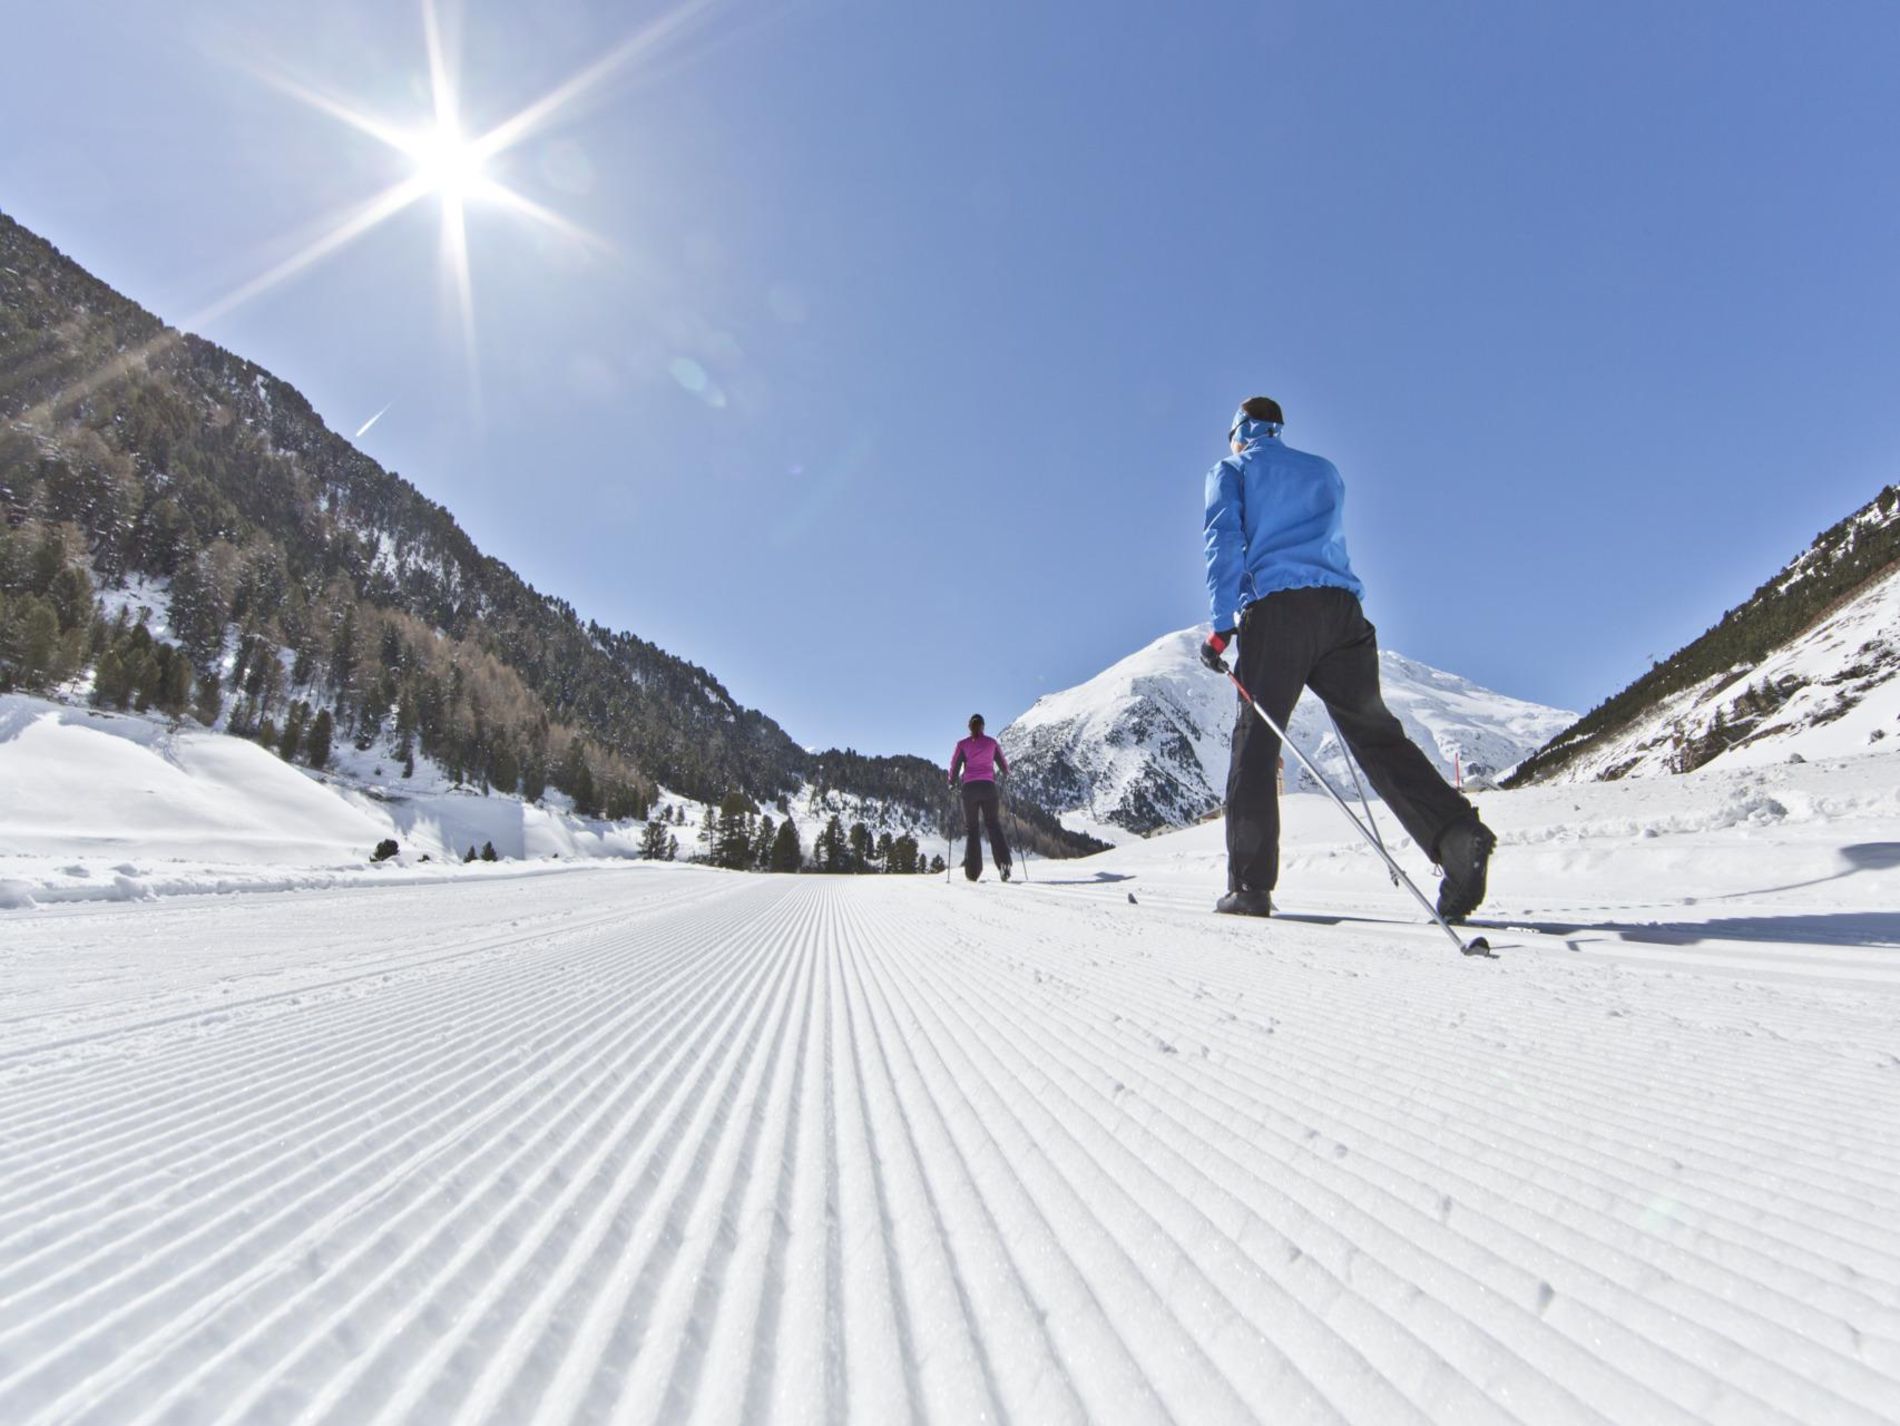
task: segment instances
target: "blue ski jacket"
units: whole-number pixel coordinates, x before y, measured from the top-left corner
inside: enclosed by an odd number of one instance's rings
[[[1235,629],[1243,606],[1277,591],[1308,587],[1337,587],[1363,598],[1363,587],[1350,568],[1343,532],[1344,484],[1331,461],[1283,445],[1273,424],[1249,419],[1242,421],[1234,434],[1244,447],[1215,466],[1206,477],[1204,538],[1211,619],[1216,632]]]

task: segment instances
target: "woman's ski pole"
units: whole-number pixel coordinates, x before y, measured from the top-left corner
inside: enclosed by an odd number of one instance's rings
[[[1464,942],[1372,833],[1302,750],[1286,736],[1284,729],[1263,709],[1223,659],[1217,664],[1234,685],[1241,697],[1278,737],[1282,745],[1292,751],[1306,770],[1327,793],[1365,839],[1384,860],[1389,870],[1413,895],[1431,918],[1445,933],[1463,955],[1492,955],[1488,941],[1482,935],[1468,943]]]
[[[1012,851],[1019,854],[1024,883],[1031,881],[1028,870],[1029,852],[1021,830],[1022,824],[1020,817],[1014,812],[1013,800],[1005,804],[1014,837]]]

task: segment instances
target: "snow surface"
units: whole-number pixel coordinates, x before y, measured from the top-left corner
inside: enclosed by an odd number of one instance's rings
[[[1147,839],[1082,862],[1030,863],[1028,885],[913,878],[759,877],[627,862],[580,874],[0,911],[0,1422],[713,1422],[1894,1422],[1900,1397],[1900,759],[1881,757],[1483,795],[1502,842],[1493,874],[1494,961],[1455,956],[1315,796],[1290,797],[1283,909],[1315,918],[1240,923],[1206,914],[1220,881],[1218,825]]]
[[[78,900],[136,900],[168,895],[280,890],[505,874],[461,863],[466,851],[491,843],[501,859],[530,866],[637,856],[645,823],[577,817],[567,798],[551,789],[539,804],[454,784],[430,758],[417,756],[414,776],[401,777],[387,748],[363,750],[339,741],[325,772],[292,765],[254,742],[153,715],[109,712],[22,695],[0,695],[0,907]],[[808,857],[827,818],[836,813],[845,827],[864,820],[872,835],[917,833],[927,852],[940,851],[942,830],[905,805],[804,786],[785,800]],[[706,807],[662,788],[652,811],[666,814],[683,858],[707,851],[700,830]],[[372,866],[369,854],[386,838],[399,843],[398,857]],[[786,814],[767,804],[776,823]]]
[[[1103,823],[1138,832],[1195,822],[1221,802],[1236,709],[1232,685],[1203,666],[1198,651],[1209,630],[1204,626],[1167,634],[1078,686],[1042,697],[999,735],[1010,757],[1067,824],[1099,835]],[[1576,714],[1509,697],[1388,650],[1380,651],[1380,676],[1386,702],[1412,739],[1451,780],[1458,771],[1479,783],[1509,768],[1575,721]],[[1338,785],[1349,787],[1351,775],[1324,706],[1309,692],[1300,699],[1288,729],[1291,739]],[[1286,785],[1296,789],[1310,780],[1290,757]]]
[[[425,760],[418,759],[419,778],[401,790],[373,780],[379,759],[339,745],[337,774],[323,775],[289,764],[252,741],[145,716],[74,707],[22,695],[0,697],[0,902],[146,898],[163,894],[318,886],[351,880],[459,876],[464,852],[492,841],[499,856],[517,860],[633,856],[642,824],[597,821],[512,798],[453,790]],[[403,849],[392,863],[370,867],[369,854],[387,837]]]

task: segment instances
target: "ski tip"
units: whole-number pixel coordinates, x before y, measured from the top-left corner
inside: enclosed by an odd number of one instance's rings
[[[1490,956],[1494,954],[1486,937],[1479,936],[1463,947],[1463,953],[1468,956]]]

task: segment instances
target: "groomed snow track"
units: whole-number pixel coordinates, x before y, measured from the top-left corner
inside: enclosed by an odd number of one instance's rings
[[[81,908],[0,917],[0,1312],[0,1422],[1407,1422],[1894,1422],[1900,1404],[1900,952],[1841,946],[1749,959],[1646,946],[1632,963],[1497,934],[1502,960],[1467,962],[1431,936],[1360,927],[1230,924],[1184,908],[1127,905],[1122,890],[864,879],[766,878],[644,868],[503,882]]]

